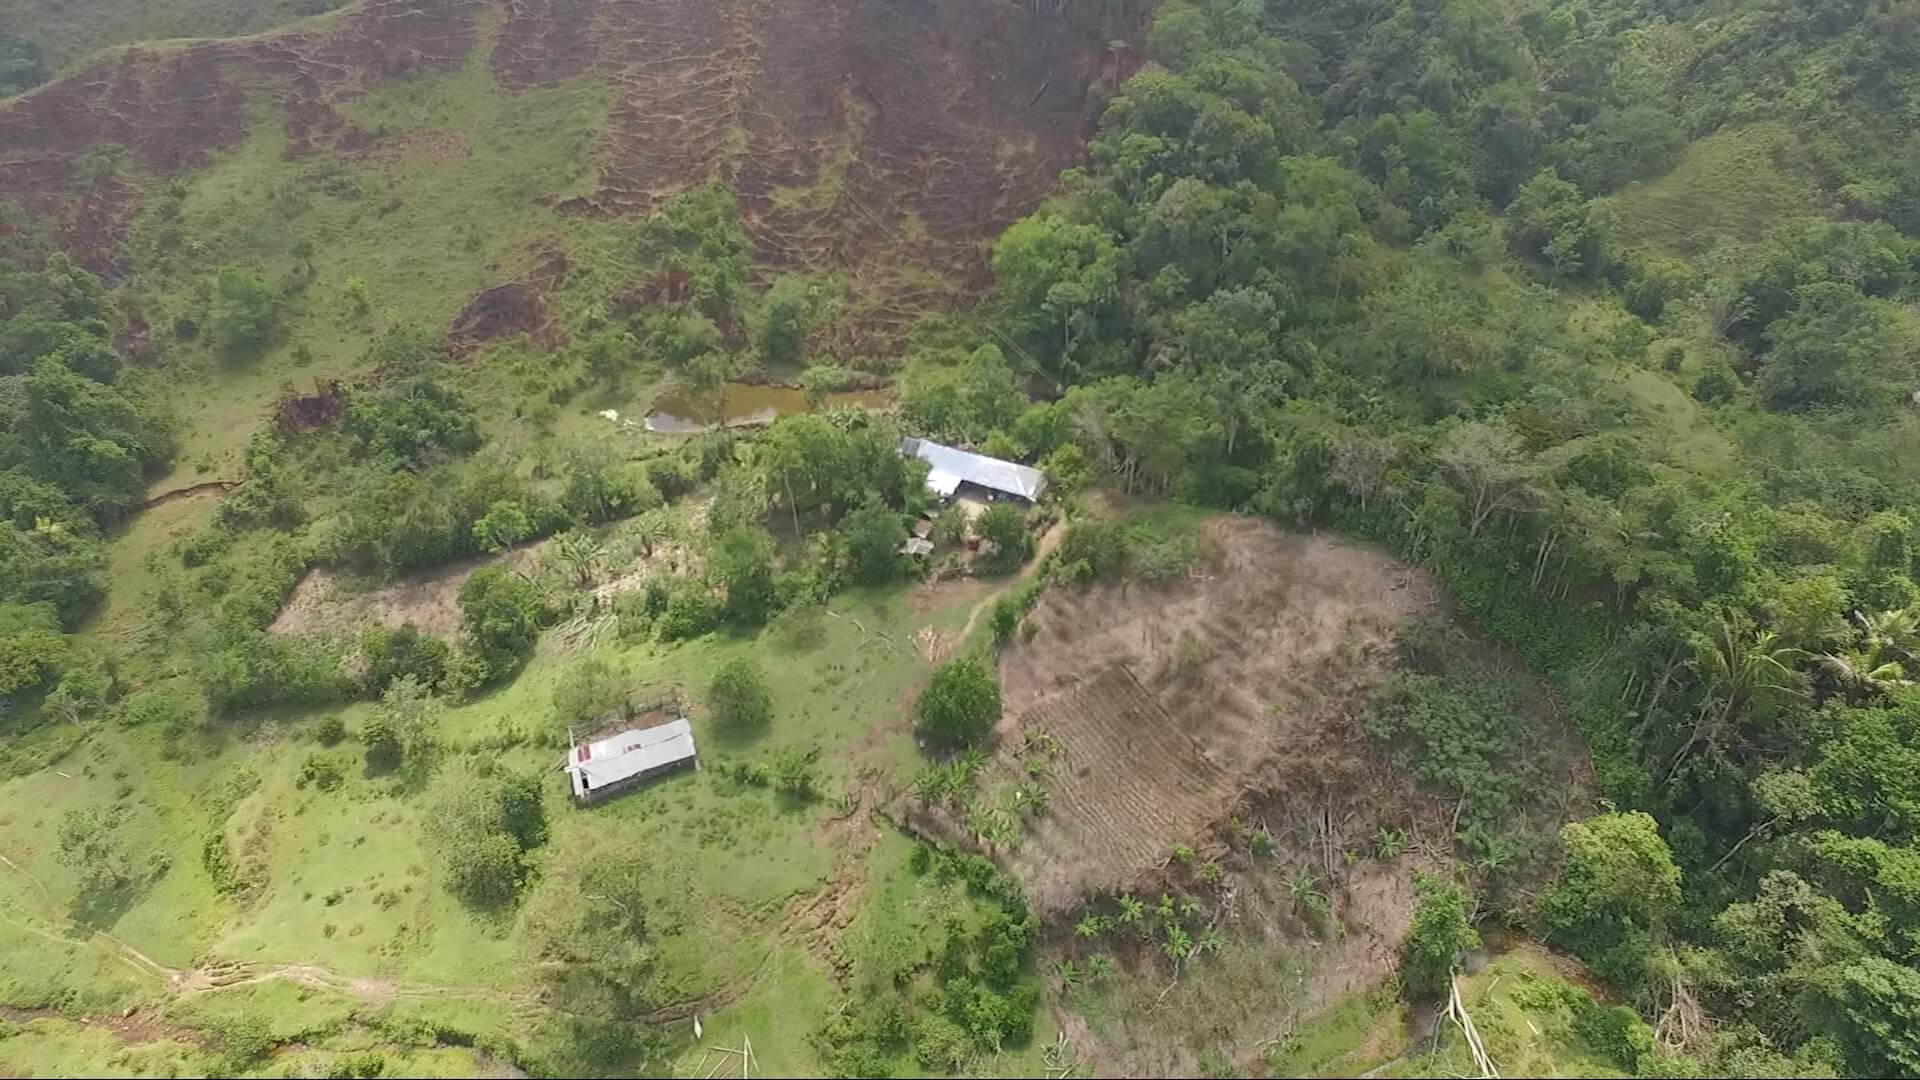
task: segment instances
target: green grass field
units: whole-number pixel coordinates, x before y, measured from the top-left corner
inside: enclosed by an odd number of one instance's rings
[[[1618,240],[1626,247],[1650,250],[1676,257],[1694,257],[1708,253],[1720,242],[1752,243],[1762,239],[1779,224],[1821,213],[1814,182],[1804,169],[1805,152],[1785,127],[1762,124],[1716,132],[1691,145],[1673,169],[1657,179],[1631,187],[1605,201],[1613,212]]]
[[[77,1016],[159,1004],[188,1029],[220,1028],[204,1011],[223,998],[245,994],[249,1008],[279,1018],[273,1041],[307,1040],[307,1025],[339,1039],[366,1026],[358,1011],[389,1000],[451,1009],[454,1029],[514,1037],[539,1010],[520,964],[514,917],[470,913],[443,888],[420,794],[388,775],[367,775],[352,741],[326,752],[313,737],[324,711],[220,727],[180,760],[169,759],[157,732],[101,727],[48,767],[0,784],[1,932],[11,960],[0,967],[0,999],[28,1008],[54,1004]],[[920,932],[970,902],[952,886],[930,899],[904,869],[911,844],[866,818],[881,785],[902,783],[917,755],[910,732],[909,702],[930,666],[905,644],[922,626],[958,630],[977,600],[971,591],[942,607],[917,602],[914,587],[841,596],[811,642],[717,635],[675,647],[609,645],[598,650],[636,688],[682,687],[697,701],[712,671],[732,656],[750,655],[776,674],[776,713],[764,735],[728,740],[697,710],[694,720],[708,769],[669,776],[636,793],[584,811],[567,804],[557,772],[546,787],[556,849],[584,830],[615,830],[661,854],[662,890],[688,899],[686,922],[666,930],[661,952],[676,999],[714,1001],[709,1028],[752,1037],[764,1066],[789,1075],[816,1067],[805,1035],[838,995],[824,936],[795,911],[817,897],[848,891],[862,900],[848,932],[852,971],[892,949],[925,949]],[[125,806],[143,880],[111,910],[83,910],[74,871],[57,860],[54,835],[65,813],[101,803]],[[449,759],[507,726],[549,730],[553,687],[590,654],[547,649],[512,684],[448,712],[441,731]],[[712,762],[758,759],[786,746],[819,750],[823,799],[801,804],[721,777]],[[99,1050],[100,1032],[52,1023],[0,1044],[0,1064],[17,1059],[37,1074]],[[220,892],[199,857],[210,831],[219,833],[257,887],[241,896]],[[265,982],[188,999],[169,995],[170,980],[218,970]],[[328,793],[298,784],[302,762],[317,752],[349,760],[343,785]],[[557,749],[526,746],[476,752],[500,768],[551,768]],[[167,531],[134,529],[117,541],[114,560],[132,560]],[[295,991],[332,1000],[339,1015],[323,1014],[314,1001],[285,999]],[[338,710],[351,732],[366,720],[366,706]],[[303,986],[309,971],[321,971],[334,989]],[[162,971],[124,960],[134,950]]]

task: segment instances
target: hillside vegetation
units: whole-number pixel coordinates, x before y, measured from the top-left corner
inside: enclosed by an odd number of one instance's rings
[[[1920,4],[1913,0],[1209,0],[672,5],[365,0],[278,32],[77,61],[86,49],[141,33],[250,31],[216,4],[153,5],[124,27],[0,2],[0,96],[0,154],[0,1006],[0,1070],[459,1076],[508,1066],[540,1075],[1341,1073],[1549,1075],[1920,1076],[1920,467]],[[690,709],[702,764],[590,809],[568,804],[555,765],[572,738],[656,712]],[[1053,488],[1041,505],[940,510],[898,439],[910,432],[1041,466]],[[636,421],[659,399],[721,405],[738,378],[788,383],[813,409],[753,429],[657,434]],[[1294,581],[1247,562],[1252,549],[1345,568]],[[1119,747],[1154,745],[1184,790],[1143,782]],[[824,407],[855,386],[891,395],[882,411]]]
[[[300,17],[317,15],[341,7],[341,0],[155,0],[134,4],[57,0],[4,0],[0,9],[0,71],[0,98],[26,90],[100,49],[166,39],[238,36],[270,29]]]

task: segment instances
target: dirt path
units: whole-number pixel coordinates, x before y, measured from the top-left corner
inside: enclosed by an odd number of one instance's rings
[[[979,601],[971,611],[967,621],[957,635],[956,641],[964,644],[976,627],[983,613],[1014,588],[1025,583],[1038,569],[1047,556],[1057,547],[1066,529],[1066,522],[1063,518],[1054,523],[1041,537],[1036,546],[1035,554],[1021,574],[1005,586],[988,594]]]
[[[202,494],[215,493],[225,494],[240,485],[241,481],[213,480],[188,485],[163,492],[146,499],[141,505],[140,510],[150,510],[177,500],[189,498]]]
[[[185,996],[280,981],[337,992],[370,1003],[405,998],[459,998],[493,1000],[521,1007],[540,1005],[533,997],[485,987],[412,984],[349,976],[319,965],[290,963],[270,966],[228,961],[212,961],[190,971],[166,965],[112,934],[84,927],[60,915],[45,915],[31,922],[0,914],[0,922],[53,943],[79,948],[96,945],[137,973],[158,981],[168,993]],[[12,860],[0,854],[0,863],[27,881],[52,906],[54,897],[40,880]]]
[[[97,943],[116,959],[138,973],[149,977],[171,982],[182,974],[176,969],[160,963],[134,947],[108,933],[83,927],[62,916],[53,915],[42,918],[43,926],[0,915],[0,920],[18,929],[49,941],[78,948]],[[52,894],[39,879],[4,855],[0,855],[0,862],[31,884],[51,908],[57,906]]]

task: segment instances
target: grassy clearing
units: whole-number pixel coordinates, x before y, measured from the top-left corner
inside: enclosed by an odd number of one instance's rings
[[[1735,443],[1712,424],[1711,419],[1696,401],[1672,381],[1646,369],[1628,369],[1623,372],[1621,383],[1628,397],[1659,424],[1666,456],[1672,461],[1681,462],[1702,473],[1731,478],[1740,472],[1740,461]]]
[[[1607,201],[1615,214],[1618,238],[1626,247],[1650,249],[1687,258],[1705,253],[1721,242],[1755,243],[1782,222],[1820,213],[1813,180],[1793,162],[1806,160],[1793,134],[1782,126],[1763,124],[1717,132],[1692,144],[1668,175],[1633,187]]]
[[[1591,1046],[1573,1030],[1574,1002],[1591,1002],[1586,990],[1569,981],[1569,962],[1552,957],[1533,944],[1520,944],[1490,960],[1479,972],[1460,978],[1461,998],[1503,1075],[1541,1077],[1619,1077],[1633,1075]],[[1437,1039],[1414,1036],[1416,1027],[1403,1000],[1384,988],[1345,996],[1274,1045],[1265,1058],[1273,1076],[1326,1076],[1449,1077],[1475,1074],[1469,1054],[1453,1023],[1441,1020]]]
[[[1265,1056],[1273,1075],[1338,1077],[1358,1076],[1400,1055],[1408,1040],[1401,1004],[1388,988],[1349,993],[1278,1044]]]
[[[173,500],[138,514],[109,546],[105,578],[112,583],[102,607],[94,613],[86,629],[105,638],[124,641],[139,631],[146,614],[144,606],[160,582],[149,559],[160,559],[175,541],[190,537],[212,521],[218,504],[218,491]]]
[[[586,152],[609,104],[604,88],[585,80],[510,96],[495,90],[482,47],[460,72],[386,83],[341,110],[354,124],[385,135],[372,152],[351,157],[288,159],[278,109],[260,107],[251,136],[175,190],[156,192],[136,230],[134,293],[167,352],[168,382],[184,435],[174,471],[154,484],[156,492],[237,471],[237,455],[283,387],[357,374],[368,344],[391,325],[444,326],[476,292],[526,272],[546,249],[565,250],[584,234],[613,225],[564,220],[536,200],[584,191],[592,175]],[[173,330],[183,322],[204,325],[212,278],[224,266],[238,266],[289,292],[273,341],[259,357],[236,362],[217,355],[203,335],[182,341]],[[362,313],[349,296],[349,281],[363,282],[370,308]],[[293,251],[303,239],[314,244],[311,277]]]
[[[1112,974],[1066,993],[1063,1003],[1084,1021],[1097,1043],[1135,1068],[1166,1075],[1214,1074],[1257,1056],[1260,1043],[1270,1037],[1286,1012],[1300,1000],[1311,957],[1251,933],[1232,936],[1218,954],[1194,959],[1174,980],[1159,962],[1137,966],[1116,961]]]

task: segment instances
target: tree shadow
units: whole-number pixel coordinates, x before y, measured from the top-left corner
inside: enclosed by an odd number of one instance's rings
[[[161,870],[145,877],[133,877],[120,884],[104,887],[83,887],[69,903],[68,917],[75,925],[96,931],[108,931],[146,896],[152,885],[166,870]]]

